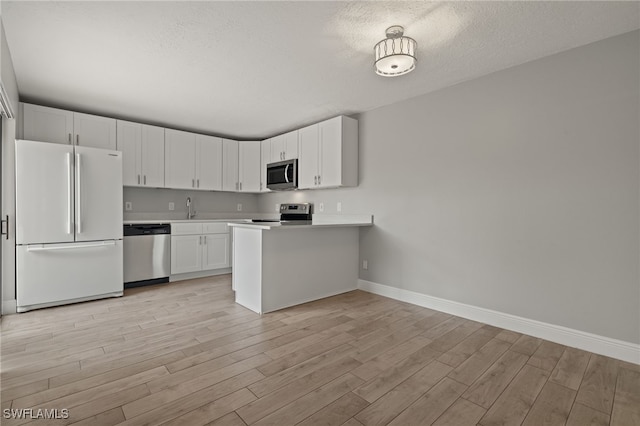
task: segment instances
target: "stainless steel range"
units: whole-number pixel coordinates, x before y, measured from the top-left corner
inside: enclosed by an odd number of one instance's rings
[[[310,203],[284,203],[280,205],[280,220],[270,219],[253,219],[252,222],[268,223],[266,222],[295,223],[311,223],[312,219],[312,209],[313,205]]]

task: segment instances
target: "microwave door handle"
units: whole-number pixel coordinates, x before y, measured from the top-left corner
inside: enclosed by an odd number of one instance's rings
[[[290,164],[287,164],[284,171],[284,175],[286,183],[290,183],[289,179],[288,178],[288,171]]]

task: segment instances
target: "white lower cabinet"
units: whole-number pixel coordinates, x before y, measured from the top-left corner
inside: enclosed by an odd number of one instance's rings
[[[187,273],[202,270],[202,247],[201,245],[202,235],[192,235],[180,236],[172,235],[171,240],[171,274]]]
[[[230,237],[228,232],[223,234],[209,234],[203,235],[203,240],[204,244],[202,258],[202,270],[208,270],[226,268],[230,266],[230,261],[229,256],[230,252],[229,245]]]
[[[226,223],[192,222],[188,223],[172,223],[171,250],[171,275],[228,268],[231,266],[230,257],[230,240],[228,227]]]

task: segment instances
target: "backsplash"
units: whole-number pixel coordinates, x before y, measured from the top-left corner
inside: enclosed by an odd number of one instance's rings
[[[187,214],[186,200],[189,196],[192,201],[192,205],[197,214],[196,219],[216,219],[220,213],[224,213],[225,218],[234,217],[245,217],[247,213],[258,213],[258,196],[254,194],[170,189],[125,187],[123,191],[124,220],[149,219],[177,219],[186,218]],[[169,203],[174,203],[174,211],[169,209]],[[126,210],[127,203],[131,203],[131,210]],[[241,210],[237,209],[241,204]]]

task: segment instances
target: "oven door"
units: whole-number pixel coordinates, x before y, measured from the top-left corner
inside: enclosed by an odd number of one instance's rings
[[[297,160],[293,159],[274,163],[267,164],[267,188],[271,190],[289,190],[297,188]]]

